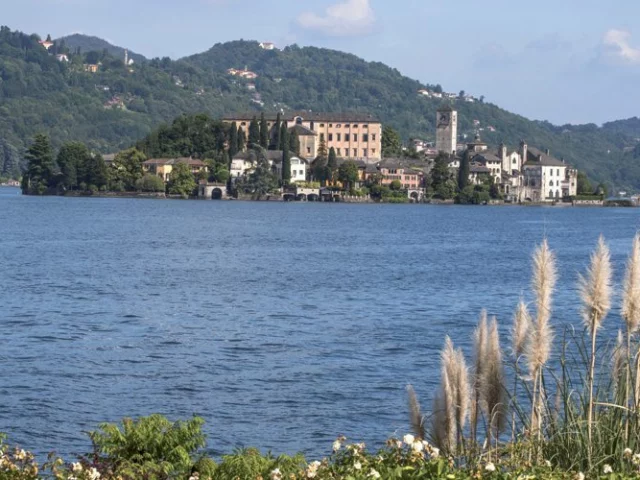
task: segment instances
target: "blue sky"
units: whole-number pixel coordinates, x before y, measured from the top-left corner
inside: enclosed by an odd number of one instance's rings
[[[539,0],[532,2],[517,0],[255,0],[0,0],[2,5],[0,22],[12,28],[56,37],[75,32],[95,35],[148,56],[168,56],[175,58],[206,50],[214,44],[240,38],[273,41],[279,46],[293,43],[331,48],[353,53],[371,61],[381,61],[420,81],[441,84],[448,92],[464,90],[524,116],[556,123],[597,123],[640,115],[640,27],[636,19],[640,17],[640,0]]]

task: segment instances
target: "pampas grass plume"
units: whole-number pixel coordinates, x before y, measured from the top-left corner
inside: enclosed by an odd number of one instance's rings
[[[634,238],[630,255],[627,262],[627,266],[623,285],[622,306],[622,310],[621,314],[625,321],[628,334],[632,334],[636,332],[640,326],[640,235],[636,234]]]
[[[580,275],[579,280],[579,284],[580,292],[583,303],[582,313],[584,322],[591,335],[594,335],[600,327],[611,306],[611,278],[612,274],[610,256],[609,250],[602,236],[600,236],[596,250],[591,256],[591,260],[586,277]]]

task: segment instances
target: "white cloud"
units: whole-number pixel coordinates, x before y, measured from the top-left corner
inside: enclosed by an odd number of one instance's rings
[[[368,33],[370,32],[375,23],[375,16],[369,0],[345,0],[327,7],[323,15],[319,15],[313,12],[306,12],[301,14],[297,19],[297,23],[304,28],[318,31],[330,36],[353,36]]]
[[[640,48],[633,47],[630,43],[631,35],[628,31],[615,29],[610,29],[604,36],[603,42],[607,56],[627,64],[640,65]]]

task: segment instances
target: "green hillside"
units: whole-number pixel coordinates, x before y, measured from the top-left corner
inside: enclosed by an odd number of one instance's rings
[[[58,41],[49,53],[38,42],[38,36],[14,32],[3,26],[0,36],[0,140],[21,152],[35,132],[49,132],[55,147],[68,140],[82,140],[93,149],[106,153],[132,145],[160,124],[168,123],[182,113],[205,112],[215,117],[236,111],[272,110],[354,111],[372,113],[399,131],[405,140],[412,138],[434,139],[436,109],[443,101],[419,96],[416,90],[427,87],[438,90],[439,86],[421,84],[380,63],[364,61],[353,55],[320,48],[291,46],[281,51],[262,50],[256,41],[236,41],[216,45],[206,52],[174,61],[167,58],[136,62],[130,72],[122,62],[121,50],[112,50],[94,38],[81,35],[66,38],[62,47]],[[522,138],[540,148],[549,148],[554,155],[586,171],[592,179],[606,181],[616,188],[640,190],[640,167],[631,153],[640,139],[640,119],[630,119],[603,125],[555,126],[547,122],[532,121],[485,102],[470,103],[454,100],[460,119],[460,134],[472,138],[475,133],[474,120],[478,120],[483,140],[493,144],[503,141],[514,148]],[[228,75],[227,68],[246,68],[257,73],[258,79],[249,81]],[[50,53],[61,47],[70,55],[70,63],[59,63]],[[99,73],[85,73],[82,64],[102,62]],[[81,55],[73,54],[79,46]]]
[[[56,39],[57,44],[65,44],[72,52],[79,48],[85,52],[94,51],[101,52],[105,50],[112,56],[115,58],[124,58],[125,48],[113,45],[103,39],[93,36],[89,36],[81,34],[73,34]],[[147,60],[143,55],[128,50],[128,57],[138,63]]]

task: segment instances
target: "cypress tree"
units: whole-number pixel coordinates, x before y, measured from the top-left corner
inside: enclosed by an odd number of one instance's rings
[[[260,127],[260,145],[264,148],[268,148],[269,140],[268,124],[267,123],[264,112],[262,112],[261,115],[259,129]]]
[[[284,131],[284,135],[282,139],[283,150],[282,159],[282,178],[283,184],[288,184],[291,179],[291,166],[290,155],[289,136],[286,127],[282,130]]]
[[[469,176],[470,172],[469,157],[468,152],[465,153],[460,163],[460,167],[458,173],[458,187],[461,192],[469,183]]]
[[[288,131],[286,122],[283,122],[280,127],[279,133],[278,150],[284,150],[284,139],[287,138],[288,140]]]
[[[248,136],[249,147],[252,148],[260,143],[260,127],[258,122],[257,117],[254,116],[250,123],[249,130],[249,138]]]
[[[329,151],[327,165],[327,178],[333,182],[334,178],[338,168],[337,165],[337,156],[334,147],[331,147]]]
[[[233,158],[238,152],[238,129],[235,121],[231,125],[229,133],[229,147],[228,149],[229,153],[229,157]]]
[[[246,148],[246,135],[244,131],[241,126],[238,127],[237,140],[237,146],[238,152],[244,152]]]
[[[290,146],[290,150],[297,156],[301,155],[300,154],[300,140],[298,134],[294,129],[290,135],[289,140]]]
[[[281,131],[280,133],[281,125],[281,115],[279,112],[277,115],[276,122],[273,128],[274,128],[274,150],[280,150],[282,149],[281,140]]]

